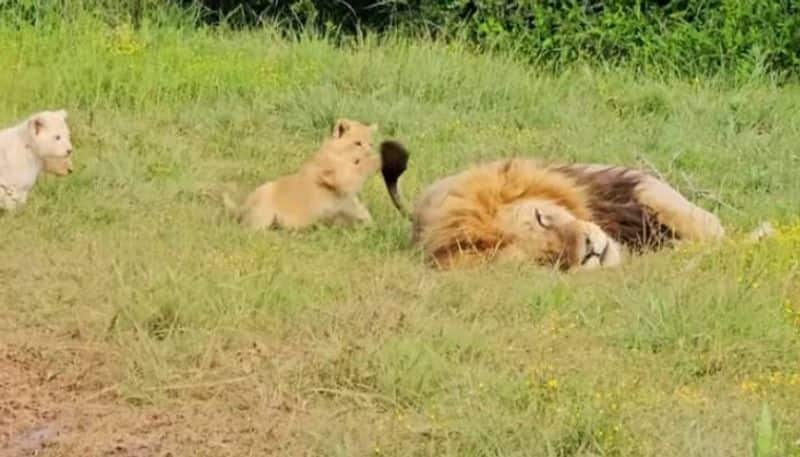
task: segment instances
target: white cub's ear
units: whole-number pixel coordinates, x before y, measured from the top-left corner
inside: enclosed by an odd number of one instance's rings
[[[62,119],[67,120],[68,116],[68,114],[66,110],[62,109],[56,112]]]
[[[351,122],[347,119],[338,119],[335,123],[333,131],[333,138],[340,138],[350,130],[351,126]]]
[[[38,135],[45,125],[44,119],[41,114],[37,114],[28,119],[28,127],[29,131],[35,135]]]

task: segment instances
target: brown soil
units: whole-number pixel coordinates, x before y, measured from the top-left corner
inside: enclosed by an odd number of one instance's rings
[[[118,387],[109,382],[112,377],[99,351],[35,347],[0,342],[0,457],[43,456],[112,456],[129,457],[277,455],[292,455],[305,454],[292,435],[303,411],[278,398],[266,403],[248,398],[248,389],[236,389],[237,394],[223,388],[224,394],[204,392],[205,397],[191,402],[135,406],[123,400],[117,391]]]

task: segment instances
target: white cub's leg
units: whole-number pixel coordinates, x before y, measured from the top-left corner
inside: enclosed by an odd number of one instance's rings
[[[27,192],[20,191],[10,186],[0,184],[0,211],[10,212],[8,213],[14,212],[25,204],[27,199]]]

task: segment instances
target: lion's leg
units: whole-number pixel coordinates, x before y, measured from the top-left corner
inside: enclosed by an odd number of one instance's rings
[[[23,191],[18,191],[12,187],[0,184],[0,209],[9,214],[17,212],[20,208],[26,204],[28,193]]]
[[[636,197],[639,203],[647,207],[653,211],[660,222],[674,230],[680,239],[690,241],[702,241],[715,240],[725,237],[725,232],[717,216],[692,203],[670,185],[652,176],[648,176],[636,187]]]
[[[242,214],[241,218],[243,225],[252,230],[260,230],[272,228],[277,223],[277,215],[275,211],[266,205],[259,205],[261,206],[247,208]]]
[[[352,201],[354,202],[355,212],[355,218],[360,221],[366,223],[372,223],[373,220],[369,211],[363,203],[356,198]]]
[[[352,197],[343,201],[337,215],[337,219],[343,219],[349,222],[355,221],[367,224],[371,224],[373,220],[369,211],[357,197]]]
[[[268,229],[274,227],[278,221],[277,212],[272,201],[271,185],[267,184],[259,187],[250,194],[247,197],[242,205],[239,215],[241,223],[250,230],[259,230]]]

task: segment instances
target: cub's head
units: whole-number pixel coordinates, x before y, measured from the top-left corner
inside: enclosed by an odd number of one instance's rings
[[[331,150],[338,150],[342,149],[346,150],[359,149],[369,152],[373,152],[373,136],[378,128],[377,124],[365,124],[358,121],[343,118],[339,118],[335,123],[331,136],[327,139],[325,147]]]
[[[352,195],[357,193],[369,177],[380,169],[380,158],[373,150],[373,135],[377,129],[377,124],[366,125],[360,122],[347,119],[340,119],[336,121],[331,137],[327,138],[313,160],[316,164],[318,183],[342,195]]]
[[[32,141],[32,145],[36,154],[42,159],[51,158],[64,158],[70,156],[73,148],[70,137],[70,130],[67,124],[67,114],[65,110],[60,110],[56,111],[42,111],[31,116],[26,123],[26,127]]]
[[[342,140],[347,139],[350,141],[361,142],[360,146],[372,150],[372,137],[378,130],[378,124],[366,124],[350,119],[341,118],[336,120],[333,126],[333,131],[330,136],[335,140]]]
[[[47,173],[60,177],[66,176],[72,173],[74,169],[71,157],[66,157],[62,158],[56,157],[50,157],[43,160],[43,170]]]
[[[561,206],[551,201],[545,200],[530,199],[508,207],[498,214],[512,234],[513,241],[507,248],[506,256],[513,258],[525,258],[544,265],[554,266],[566,271],[585,270],[619,265],[621,258],[621,249],[619,244],[594,223],[576,218],[573,214]]]

